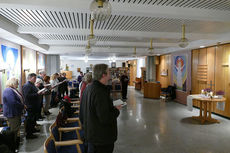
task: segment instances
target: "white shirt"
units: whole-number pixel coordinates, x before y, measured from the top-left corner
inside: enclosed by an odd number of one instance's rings
[[[59,83],[58,79],[54,79],[56,80],[52,80],[50,81],[51,87],[52,87],[58,84]],[[57,92],[58,90],[58,86],[56,86],[56,87],[52,89],[52,91]]]

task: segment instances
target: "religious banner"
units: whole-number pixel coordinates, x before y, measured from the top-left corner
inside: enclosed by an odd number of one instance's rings
[[[177,89],[178,90],[186,91],[187,75],[187,56],[182,55],[180,56],[174,56],[173,61],[173,82]]]
[[[1,45],[0,60],[0,69],[6,70],[4,71],[6,72],[2,72],[0,76],[1,81],[1,91],[3,92],[6,86],[6,82],[9,78],[14,77],[15,77],[20,80],[21,76],[21,70],[20,55],[20,51],[19,53],[18,49],[9,47],[4,45]]]

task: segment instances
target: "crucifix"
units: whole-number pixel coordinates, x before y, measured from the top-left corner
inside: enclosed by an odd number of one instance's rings
[[[212,90],[213,90],[212,88],[213,86],[215,89],[215,84],[216,83],[212,84],[212,80],[209,82],[211,83],[206,85],[211,87],[209,88]]]

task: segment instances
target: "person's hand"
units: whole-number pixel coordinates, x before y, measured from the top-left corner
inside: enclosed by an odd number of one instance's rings
[[[24,109],[27,109],[27,107],[28,106],[24,105]]]
[[[119,106],[115,106],[119,111],[122,107],[122,105],[117,105]]]

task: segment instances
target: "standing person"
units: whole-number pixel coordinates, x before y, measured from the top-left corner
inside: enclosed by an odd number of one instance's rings
[[[37,136],[32,134],[35,132],[39,132],[40,131],[35,128],[36,122],[36,115],[37,109],[40,105],[40,100],[39,96],[43,93],[38,93],[38,90],[35,85],[36,79],[36,74],[34,73],[30,73],[28,76],[28,80],[26,84],[24,85],[22,91],[23,89],[23,95],[25,99],[25,103],[27,107],[26,127],[26,139],[30,139],[37,138]]]
[[[43,95],[40,95],[38,96],[39,100],[39,107],[37,109],[36,115],[37,113],[36,117],[36,120],[42,121],[44,118],[41,113],[42,112],[43,104]],[[44,81],[42,79],[38,78],[37,77],[35,84],[36,88],[37,86],[38,91],[44,88]]]
[[[84,89],[85,91],[86,86],[92,82],[92,74],[91,73],[87,73],[84,77],[81,83],[82,84],[80,90],[80,97],[79,95],[80,99],[81,99]]]
[[[77,81],[78,79],[79,84],[80,84],[84,76],[82,71],[81,73],[80,71],[80,76],[79,74]]]
[[[39,71],[39,75],[36,77],[42,80],[43,82],[44,80],[45,75],[46,77],[46,72],[44,70],[40,70],[42,71]]]
[[[65,96],[64,91],[65,93],[64,87],[64,83],[63,83],[59,85],[58,88],[58,98],[61,99]],[[66,78],[62,75],[64,74],[60,73],[58,78],[58,82],[61,82],[65,80]]]
[[[121,77],[120,79],[122,87],[122,99],[127,99],[127,91],[129,79],[127,75],[126,70]]]
[[[50,106],[52,107],[56,107],[58,102],[57,103],[57,99],[58,85],[57,87],[58,82],[59,82],[57,78],[58,78],[58,74],[56,73],[52,75],[51,78],[51,82],[50,80],[51,86],[53,89],[51,91],[51,101]]]
[[[40,70],[42,71],[39,71],[39,76],[38,74],[37,79],[41,79],[39,81],[39,86],[38,87],[39,89],[43,89],[44,87],[44,79],[46,75],[46,72],[44,70]],[[40,103],[39,114],[38,113],[39,119],[39,120],[43,120],[45,118],[41,115],[42,109],[43,108],[44,110],[43,105],[43,97],[44,96],[40,95],[40,101],[41,99]]]
[[[66,77],[66,73],[63,73],[63,77],[65,81],[66,80],[63,84],[63,90],[65,96],[65,93],[68,97],[68,82]]]
[[[51,91],[49,91],[45,93],[44,98],[45,99],[44,102],[44,113],[45,115],[49,115],[52,113],[49,112],[49,108],[51,100]],[[49,76],[45,76],[44,81],[44,86],[47,88],[51,87],[49,86],[50,84],[50,77]]]
[[[117,118],[119,115],[119,110],[121,106],[114,107],[113,104],[111,97],[110,99],[110,94],[109,90],[106,86],[110,77],[108,65],[104,64],[98,64],[94,66],[93,73],[93,77],[94,81],[89,85],[87,87],[82,95],[80,113],[80,119],[83,124],[84,133],[85,141],[88,145],[88,153],[112,153],[114,148],[114,143],[117,139]]]
[[[18,84],[18,79],[14,78],[10,78],[12,79],[7,80],[6,84],[6,88],[3,93],[3,115],[8,118],[7,119],[9,123],[10,130],[14,132],[15,132],[15,141],[17,145],[16,147],[18,148],[19,147],[20,135],[21,115],[23,114],[23,109],[27,107],[24,104],[24,100],[22,94],[17,90],[19,83]]]

